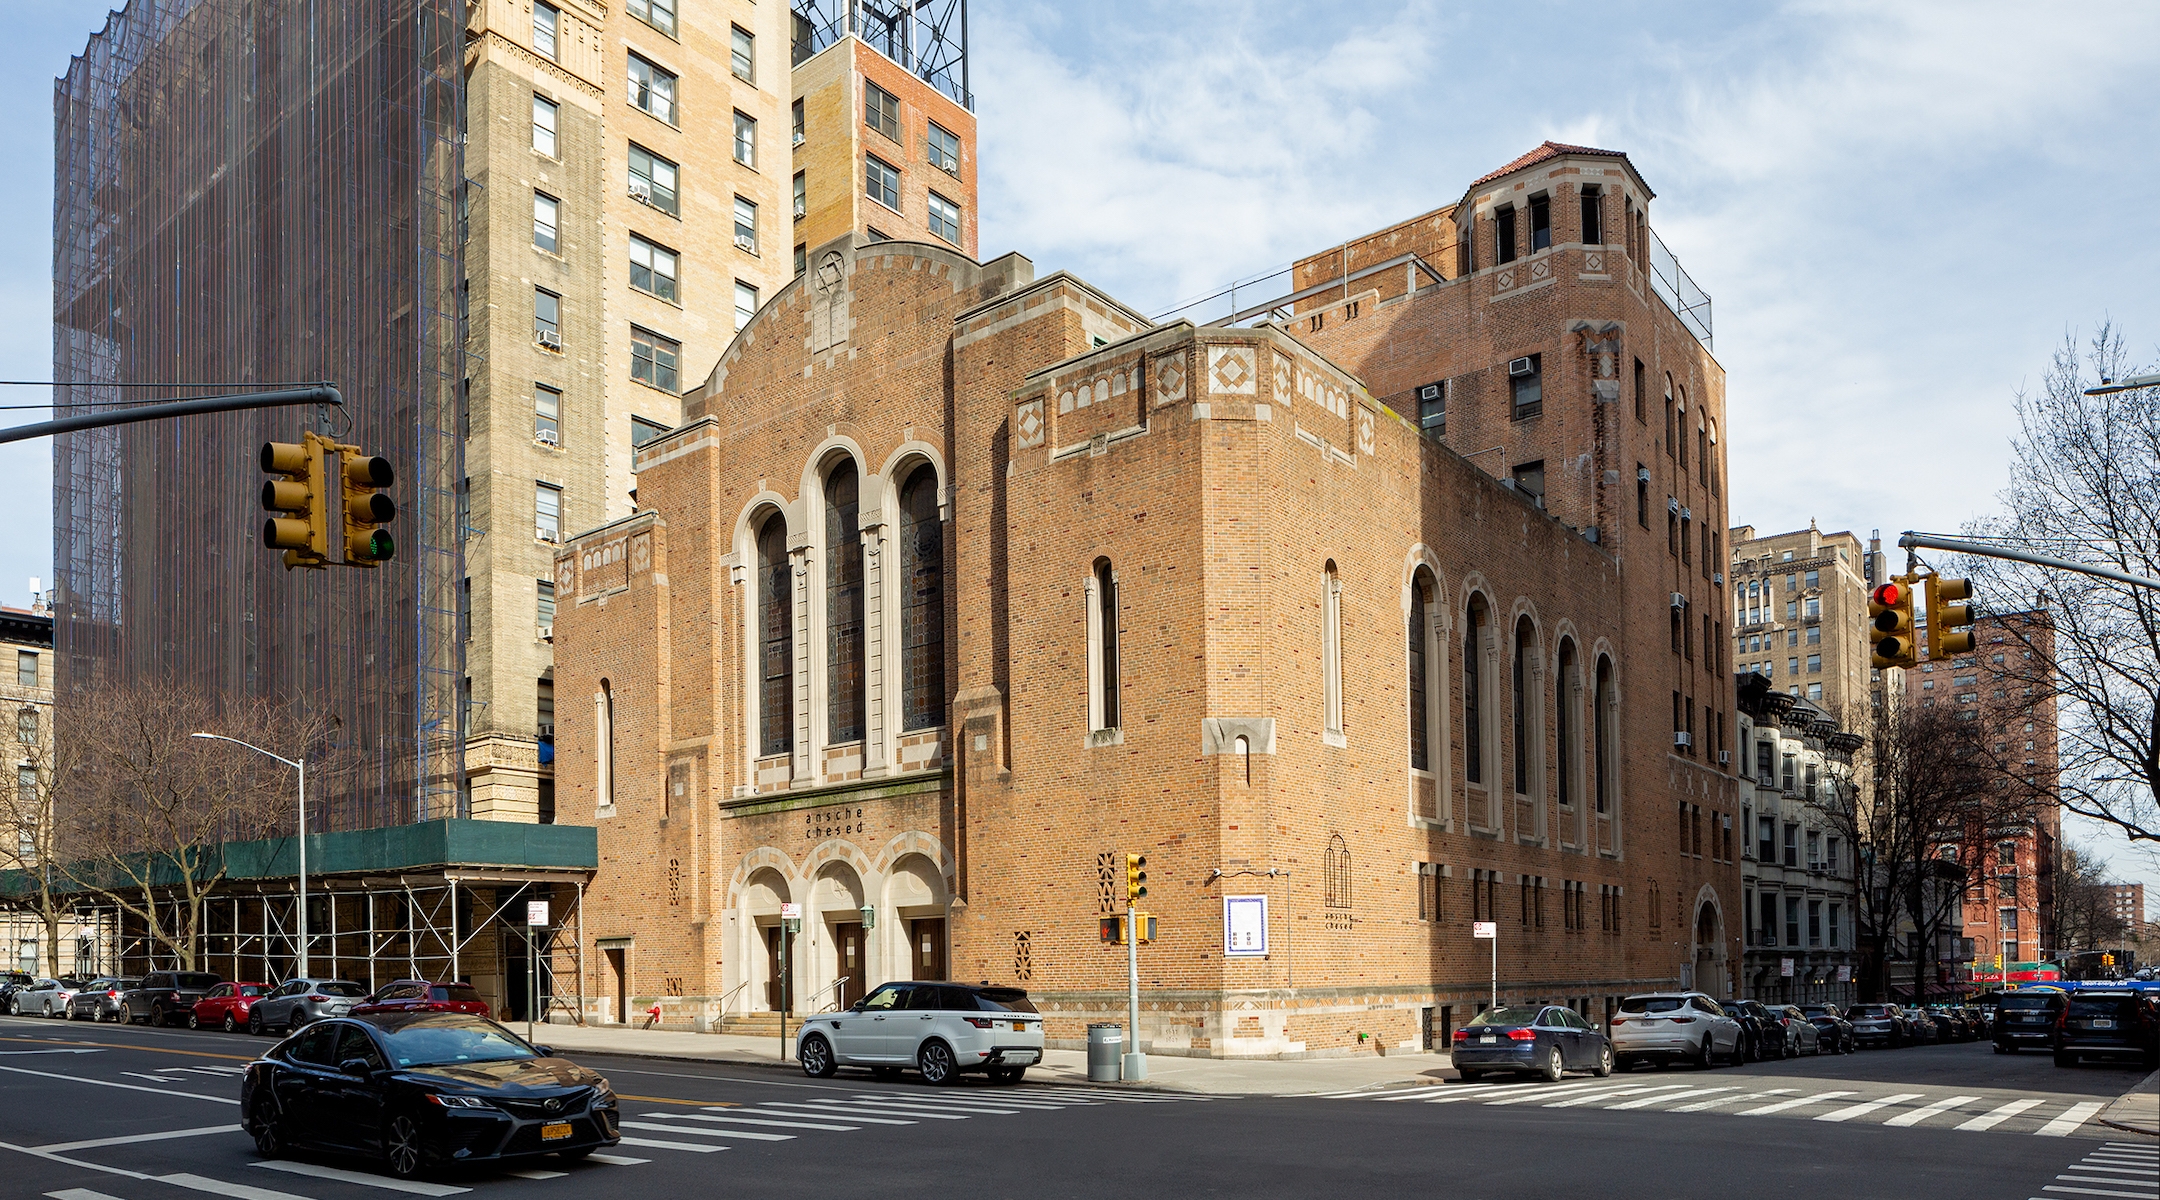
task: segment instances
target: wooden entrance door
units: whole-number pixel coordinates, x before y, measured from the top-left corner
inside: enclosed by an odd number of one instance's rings
[[[779,925],[764,928],[768,958],[767,1002],[769,1011],[778,1012],[786,1011],[785,982],[785,964],[782,951],[783,931]]]
[[[910,922],[910,950],[913,967],[913,978],[917,980],[945,980],[947,976],[946,937],[946,922],[943,918],[929,919],[915,919]]]
[[[837,973],[846,978],[839,990],[839,1007],[845,1010],[864,997],[866,990],[867,962],[863,926],[859,921],[834,924],[833,931]]]
[[[607,966],[613,985],[615,1018],[618,1023],[628,1024],[630,1020],[628,1009],[626,955],[625,950],[620,948],[609,948],[604,951]]]

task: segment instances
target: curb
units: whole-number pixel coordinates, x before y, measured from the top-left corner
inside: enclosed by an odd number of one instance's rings
[[[2109,1111],[2130,1101],[2160,1096],[2160,1070],[2150,1074],[2113,1102],[2095,1118],[2097,1124],[2132,1133],[2150,1137],[2160,1138],[2160,1128],[2125,1120],[2111,1119],[2108,1115]]]
[[[793,1062],[780,1062],[760,1058],[698,1057],[659,1053],[647,1050],[623,1050],[548,1045],[560,1054],[577,1054],[623,1058],[643,1061],[757,1067],[800,1075],[800,1065]],[[1095,1088],[1101,1090],[1115,1090],[1212,1096],[1218,1093],[1200,1092],[1149,1082],[1106,1084],[1083,1080],[1057,1080],[1054,1085]]]

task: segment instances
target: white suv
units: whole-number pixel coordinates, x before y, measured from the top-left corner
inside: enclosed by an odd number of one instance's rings
[[[1624,1071],[1643,1061],[1688,1061],[1701,1068],[1708,1068],[1721,1056],[1731,1063],[1739,1063],[1743,1056],[1743,1030],[1712,997],[1694,992],[1640,994],[1623,999],[1609,1029],[1618,1068]]]
[[[1044,1045],[1043,1020],[1022,989],[933,982],[902,982],[883,985],[847,1011],[808,1017],[798,1034],[797,1055],[806,1075],[827,1078],[841,1065],[870,1067],[884,1075],[912,1065],[932,1084],[950,1084],[963,1072],[984,1070],[995,1083],[1019,1083],[1027,1067],[1041,1061]]]

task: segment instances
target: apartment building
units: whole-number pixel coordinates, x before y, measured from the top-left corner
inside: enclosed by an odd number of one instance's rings
[[[1811,521],[1808,529],[1762,535],[1745,524],[1730,530],[1733,607],[1733,659],[1739,672],[1760,675],[1779,690],[1802,698],[1848,730],[1865,730],[1877,680],[1868,630],[1868,591],[1881,555],[1850,532],[1824,533]]]
[[[1858,998],[1860,903],[1856,881],[1857,848],[1847,843],[1851,812],[1858,800],[1853,757],[1865,740],[1816,704],[1778,688],[1764,675],[1743,672],[1736,681],[1740,712],[1738,753],[1752,795],[1743,801],[1741,820],[1742,910],[1746,913],[1743,976],[1746,996],[1772,1003],[1850,1003]]]

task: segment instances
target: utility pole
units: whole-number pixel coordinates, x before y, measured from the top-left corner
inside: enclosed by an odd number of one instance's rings
[[[1139,989],[1137,965],[1137,948],[1147,916],[1137,909],[1137,901],[1147,895],[1144,854],[1128,853],[1126,859],[1128,905],[1125,917],[1128,952],[1128,1042],[1122,1065],[1122,1078],[1127,1081],[1145,1080],[1147,1074],[1146,1055],[1140,1050],[1139,1031]]]

